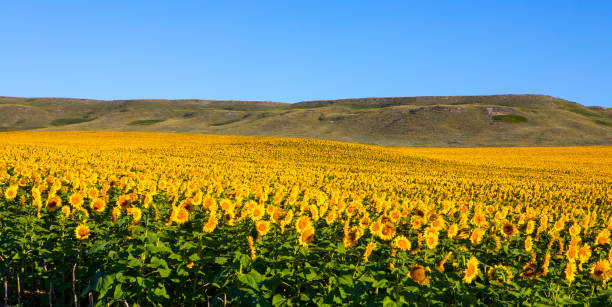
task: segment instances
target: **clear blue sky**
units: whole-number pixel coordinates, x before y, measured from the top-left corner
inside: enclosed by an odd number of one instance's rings
[[[184,98],[295,101],[357,97],[443,95],[468,95],[518,93],[546,94],[590,105],[612,106],[612,1],[291,1],[4,1],[0,3],[0,95],[34,97],[70,97],[108,99],[153,98]]]

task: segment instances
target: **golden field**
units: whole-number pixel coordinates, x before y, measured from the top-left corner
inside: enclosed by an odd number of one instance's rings
[[[239,304],[244,305],[315,305],[487,304],[604,305],[610,302],[612,207],[612,147],[426,148],[386,147],[304,139],[222,136],[187,134],[101,132],[17,132],[0,134],[0,277],[7,281],[7,300],[35,305],[86,305],[91,301],[100,306],[115,300],[142,305],[183,306]]]

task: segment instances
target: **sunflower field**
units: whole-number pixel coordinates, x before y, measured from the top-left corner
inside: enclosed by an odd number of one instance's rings
[[[302,139],[121,132],[13,132],[0,134],[0,300],[7,305],[40,306],[130,306],[321,305],[576,305],[612,305],[612,238],[612,147],[482,148],[398,148]]]

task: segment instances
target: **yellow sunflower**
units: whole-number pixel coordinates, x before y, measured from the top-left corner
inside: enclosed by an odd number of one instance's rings
[[[427,268],[421,265],[411,265],[410,267],[410,271],[408,274],[409,276],[412,280],[420,285],[423,285],[429,283],[430,279],[429,275],[428,277],[425,271],[429,271],[429,268]]]
[[[312,226],[306,229],[300,234],[298,238],[298,242],[300,246],[307,247],[309,243],[313,242],[315,230]]]
[[[410,250],[411,248],[411,243],[405,236],[401,235],[395,238],[393,242],[393,246],[403,251]]]
[[[261,220],[256,222],[256,229],[260,237],[261,236],[265,236],[270,230],[270,225],[269,221],[263,220]]]
[[[593,265],[590,271],[590,274],[591,278],[597,281],[602,281],[603,285],[604,284],[612,277],[612,271],[610,263],[608,260],[601,260],[593,264]]]
[[[62,201],[60,197],[58,196],[55,196],[48,198],[46,204],[46,209],[51,212],[55,211],[61,207]]]
[[[471,283],[477,276],[479,271],[478,267],[479,263],[478,259],[473,256],[468,260],[466,269],[464,271],[464,276],[462,280],[466,283]]]
[[[101,198],[95,198],[90,204],[91,209],[95,212],[97,213],[101,213],[105,210],[106,206],[106,202]]]
[[[76,227],[75,232],[76,238],[80,240],[84,240],[89,238],[90,234],[90,228],[86,225],[80,225]]]

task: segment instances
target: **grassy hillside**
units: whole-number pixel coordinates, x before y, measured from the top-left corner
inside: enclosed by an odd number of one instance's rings
[[[548,96],[534,95],[495,95],[491,96],[447,96],[370,98],[310,101],[291,104],[273,102],[189,100],[123,100],[107,101],[80,99],[0,97],[0,131],[29,130],[102,130],[180,132],[238,135],[302,137],[396,146],[539,146],[612,144],[612,112],[610,108],[590,107]]]

